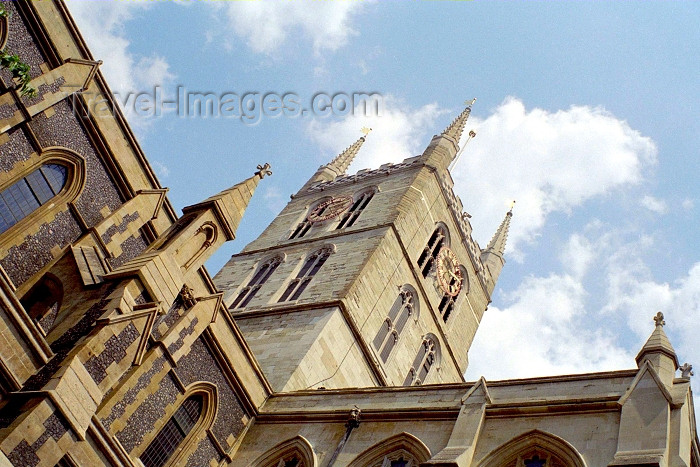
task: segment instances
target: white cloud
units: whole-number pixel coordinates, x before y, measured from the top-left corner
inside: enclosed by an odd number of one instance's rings
[[[373,129],[358,156],[352,165],[350,172],[369,167],[376,167],[386,162],[399,162],[404,159],[419,154],[423,151],[427,134],[435,125],[435,120],[443,113],[436,104],[427,104],[418,109],[413,109],[391,96],[385,96],[381,109],[380,116],[371,116],[365,117],[360,115],[350,116],[343,120],[327,122],[322,120],[312,120],[307,127],[307,132],[323,151],[323,161],[329,160],[355,141],[361,136],[360,129],[365,126]]]
[[[657,214],[665,214],[668,209],[667,205],[664,201],[649,195],[645,195],[640,202],[641,206]]]
[[[651,268],[641,259],[641,252],[654,246],[648,237],[637,243],[632,243],[616,257],[612,257],[606,274],[609,285],[608,294],[608,302],[604,310],[607,314],[622,316],[628,326],[635,334],[640,342],[644,342],[653,328],[652,318],[657,311],[661,311],[665,314],[666,331],[681,363],[686,362],[695,363],[696,368],[700,367],[700,341],[697,337],[700,320],[700,262],[693,264],[686,275],[672,282],[657,282],[652,276]],[[700,381],[697,377],[692,379],[696,406],[700,408]]]
[[[296,42],[301,38],[312,41],[314,51],[318,54],[323,51],[334,51],[346,44],[350,36],[358,33],[352,28],[352,19],[364,6],[365,2],[349,1],[312,2],[307,0],[303,1],[282,2],[261,0],[252,2],[230,2],[223,6],[229,25],[235,34],[243,38],[250,49],[258,53],[270,54],[277,50],[285,41],[292,40]]]
[[[682,201],[682,208],[687,211],[692,210],[694,207],[694,201],[692,200],[693,199],[687,198]]]
[[[580,234],[573,234],[560,253],[560,260],[566,270],[576,278],[582,278],[586,273],[594,258],[593,246],[589,240]]]
[[[469,355],[470,365],[466,377],[473,380],[483,375],[488,379],[506,379],[610,370],[629,368],[634,365],[633,354],[619,346],[613,333],[601,328],[587,326],[586,322],[593,319],[585,309],[585,292],[581,282],[568,275],[551,275],[547,277],[527,277],[516,290],[508,295],[508,305],[502,308],[489,307],[481,323]],[[496,357],[499,355],[508,355],[507,359]]]
[[[104,60],[101,69],[108,82],[112,91],[119,96],[117,100],[121,104],[126,101],[130,93],[147,92],[152,94],[155,86],[159,85],[167,89],[176,77],[171,73],[169,65],[165,59],[155,54],[147,57],[132,53],[129,49],[130,44],[123,31],[124,25],[138,13],[150,7],[152,2],[135,1],[121,2],[98,2],[83,0],[69,0],[68,5],[69,9],[96,60]],[[124,110],[131,123],[142,126],[145,122],[137,118],[128,105]]]
[[[476,128],[477,137],[470,142],[453,172],[455,190],[465,203],[465,207],[472,215],[475,234],[481,243],[485,242],[499,223],[506,209],[506,200],[517,199],[517,204],[509,238],[509,250],[517,252],[519,243],[532,241],[539,232],[549,214],[556,211],[567,212],[591,198],[609,193],[615,189],[641,182],[646,168],[655,163],[657,150],[652,140],[629,127],[627,123],[616,118],[601,108],[574,106],[569,109],[552,112],[536,108],[528,111],[518,98],[509,97],[485,119],[471,118],[466,129]]]
[[[279,213],[285,206],[286,203],[284,197],[278,188],[274,186],[266,188],[264,192],[263,198],[264,198],[267,206],[270,211],[275,214]]]
[[[642,181],[645,170],[655,164],[657,151],[654,142],[601,108],[578,107],[552,112],[541,109],[526,110],[523,102],[510,96],[485,119],[471,118],[466,129],[477,128],[477,137],[469,144],[452,172],[456,192],[472,216],[475,237],[484,246],[500,222],[511,200],[516,199],[517,203],[509,237],[508,255],[512,258],[522,257],[517,245],[532,241],[540,232],[548,215],[554,212],[569,212],[587,200]],[[350,171],[366,167],[376,167],[386,162],[396,162],[422,152],[429,142],[429,136],[441,130],[435,127],[436,118],[446,112],[433,103],[415,110],[389,96],[384,100],[384,111],[381,117],[365,118],[352,116],[342,121],[327,123],[313,120],[307,129],[329,158],[357,139],[359,127],[368,126],[374,129]]]

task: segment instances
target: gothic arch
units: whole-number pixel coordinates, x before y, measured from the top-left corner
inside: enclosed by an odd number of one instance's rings
[[[424,278],[426,278],[434,269],[435,261],[441,249],[450,246],[451,242],[449,230],[447,226],[442,222],[437,222],[433,231],[427,240],[427,241],[417,260],[418,267],[419,267]]]
[[[434,373],[433,369],[438,370],[441,364],[441,349],[439,340],[433,333],[427,333],[424,337],[418,349],[417,354],[404,382],[403,386],[421,385],[426,382],[430,375]]]
[[[253,265],[252,270],[241,284],[236,290],[236,293],[231,297],[235,297],[229,307],[232,310],[245,307],[256,294],[263,284],[265,284],[280,265],[286,261],[286,253],[276,253],[262,258]]]
[[[206,381],[199,381],[190,384],[186,387],[184,392],[178,401],[178,408],[186,401],[191,398],[199,396],[202,401],[201,411],[198,419],[183,439],[177,444],[177,448],[173,453],[162,465],[165,467],[172,467],[183,465],[187,459],[194,451],[205,434],[207,430],[212,427],[217,415],[218,409],[218,393],[216,385]],[[142,442],[143,451],[135,453],[139,457],[143,456],[150,445],[160,434],[165,425],[159,428],[157,433],[149,440],[148,445]],[[176,409],[169,414],[166,422],[175,415]]]
[[[298,239],[307,235],[313,226],[311,221],[309,220],[309,216],[319,205],[332,199],[332,196],[325,196],[315,200],[306,206],[306,210],[301,215],[293,225],[291,231],[287,232],[285,237],[282,239]]]
[[[477,467],[517,467],[522,464],[523,459],[529,459],[538,456],[540,460],[548,457],[547,467],[586,467],[585,461],[579,452],[567,441],[553,434],[534,429],[516,437],[493,450],[478,463]]]
[[[297,467],[317,467],[317,461],[316,456],[310,443],[302,436],[299,435],[273,447],[250,464],[250,467],[276,467],[286,459],[296,456],[298,460]]]
[[[335,228],[337,230],[352,226],[354,224],[371,201],[375,194],[379,191],[377,186],[372,186],[359,190],[351,195],[352,203],[348,209],[339,219],[338,224]]]
[[[66,170],[63,186],[55,195],[12,225],[0,234],[0,248],[12,241],[13,237],[9,232],[21,232],[35,228],[39,223],[39,219],[45,219],[58,212],[66,209],[66,205],[75,201],[84,189],[86,178],[86,169],[83,157],[68,149],[60,147],[51,147],[44,150],[39,157],[32,158],[32,163],[28,164],[20,169],[5,173],[0,173],[0,191],[11,187],[16,183],[38,171],[42,166],[51,165],[59,165]]]
[[[218,230],[215,224],[210,221],[205,221],[194,233],[192,241],[193,243],[193,248],[196,248],[199,243],[198,249],[194,252],[190,258],[184,263],[183,267],[186,271],[203,255],[205,251],[215,243],[218,237]],[[193,239],[197,239],[201,237],[201,244],[197,241],[196,243]]]
[[[402,334],[405,329],[411,322],[416,323],[418,319],[420,304],[419,296],[415,288],[409,284],[405,284],[399,288],[399,292],[392,306],[389,310],[385,319],[378,331],[373,341],[373,345],[383,363],[387,363],[391,355],[394,351]]]
[[[444,246],[449,247],[451,247],[451,240],[450,231],[448,227],[444,222],[440,221],[438,221],[435,225],[435,230],[439,230],[443,233],[444,237],[445,235]]]
[[[9,25],[8,17],[4,16],[0,18],[0,50],[4,49],[6,45],[8,37]]]
[[[372,446],[364,451],[351,462],[347,467],[380,467],[384,464],[385,458],[393,461],[395,456],[398,460],[402,455],[411,458],[414,462],[413,466],[416,467],[420,464],[425,462],[431,458],[431,453],[428,447],[417,437],[407,432],[403,432],[384,440]]]

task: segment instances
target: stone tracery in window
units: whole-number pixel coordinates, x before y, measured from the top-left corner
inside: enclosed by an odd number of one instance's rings
[[[439,225],[434,231],[420,255],[417,262],[422,274],[424,278],[428,276],[434,265],[438,255],[443,246],[449,246],[449,240],[447,230],[443,225]]]
[[[331,247],[324,247],[310,255],[305,261],[303,266],[294,279],[290,282],[278,301],[280,302],[297,300],[320,269],[332,253]]]
[[[276,256],[264,262],[258,269],[246,286],[239,293],[230,308],[242,308],[248,305],[263,285],[270,277],[277,268],[282,263],[282,257]]]
[[[414,317],[417,304],[417,299],[415,293],[410,286],[403,286],[387,317],[376,336],[373,343],[381,358],[382,362],[386,363],[389,358],[410,318]]]

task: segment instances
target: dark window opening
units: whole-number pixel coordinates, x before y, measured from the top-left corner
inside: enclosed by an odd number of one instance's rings
[[[297,300],[306,288],[313,278],[323,265],[331,254],[331,249],[325,248],[309,256],[297,275],[289,284],[280,298],[278,302],[282,302],[290,300]]]
[[[140,457],[145,467],[162,467],[177,449],[180,444],[195,425],[199,419],[203,408],[203,397],[196,395],[187,398],[163,427],[146,449]]]
[[[46,164],[0,192],[0,233],[4,232],[50,200],[60,192],[66,184],[68,171],[66,167],[56,164]]]
[[[433,267],[439,252],[445,244],[446,233],[443,227],[438,227],[433,233],[418,259],[418,265],[421,270],[423,277],[427,277]]]
[[[244,287],[231,305],[230,309],[238,308],[242,308],[248,305],[262,286],[270,277],[277,268],[281,262],[281,258],[277,257],[265,262],[258,270],[248,284]]]
[[[358,218],[369,203],[374,195],[374,192],[366,192],[359,197],[351,206],[349,210],[344,214],[341,220],[336,229],[340,229],[352,226],[356,222]]]
[[[63,288],[60,280],[52,275],[46,274],[21,300],[22,305],[33,321],[37,323],[45,334],[48,334],[53,327],[62,303],[63,295]]]

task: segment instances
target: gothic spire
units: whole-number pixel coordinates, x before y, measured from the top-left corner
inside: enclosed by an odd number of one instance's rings
[[[458,145],[470,114],[472,106],[476,100],[476,97],[470,101],[465,102],[466,107],[452,122],[442,133],[442,135],[451,137]]]
[[[512,216],[512,207],[511,207],[496,232],[487,246],[486,251],[492,251],[502,255],[504,254],[511,220]]]
[[[363,127],[362,130],[363,135],[356,141],[344,150],[329,163],[321,166],[316,172],[302,188],[300,192],[304,191],[309,187],[320,182],[329,182],[346,173],[346,172],[365,141],[367,136],[372,130],[371,128]]]
[[[662,312],[658,312],[654,318],[655,324],[654,330],[636,357],[637,364],[641,368],[647,360],[655,370],[663,382],[668,386],[672,386],[676,371],[680,366],[677,356],[663,328],[665,324],[664,316]]]
[[[677,367],[679,366],[676,354],[663,328],[665,324],[664,316],[662,312],[658,312],[654,318],[655,324],[655,328],[654,330],[636,357],[637,362],[640,363],[644,356],[655,353],[661,353],[666,355],[670,358],[675,361]]]
[[[325,166],[338,174],[336,175],[341,175],[345,173],[358,153],[371,129],[372,128],[362,128],[363,135],[356,141],[348,147],[329,163]]]
[[[504,255],[511,219],[513,214],[512,210],[515,202],[513,202],[510,209],[486,248],[482,250],[481,255],[482,262],[489,273],[491,278],[488,284],[490,294],[495,287],[495,284],[505,263]]]
[[[422,157],[426,163],[441,170],[448,170],[450,165],[455,159],[459,151],[459,143],[467,121],[471,112],[471,108],[476,99],[472,99],[471,101],[467,101],[465,109],[458,115],[442,133],[433,137],[430,143],[423,153]],[[471,132],[470,137],[476,136],[474,132]]]
[[[269,163],[262,165],[258,165],[257,170],[254,175],[243,181],[199,203],[183,208],[183,213],[185,214],[211,208],[220,220],[229,241],[235,238],[235,232],[245,211],[260,180],[266,176],[272,174]]]

